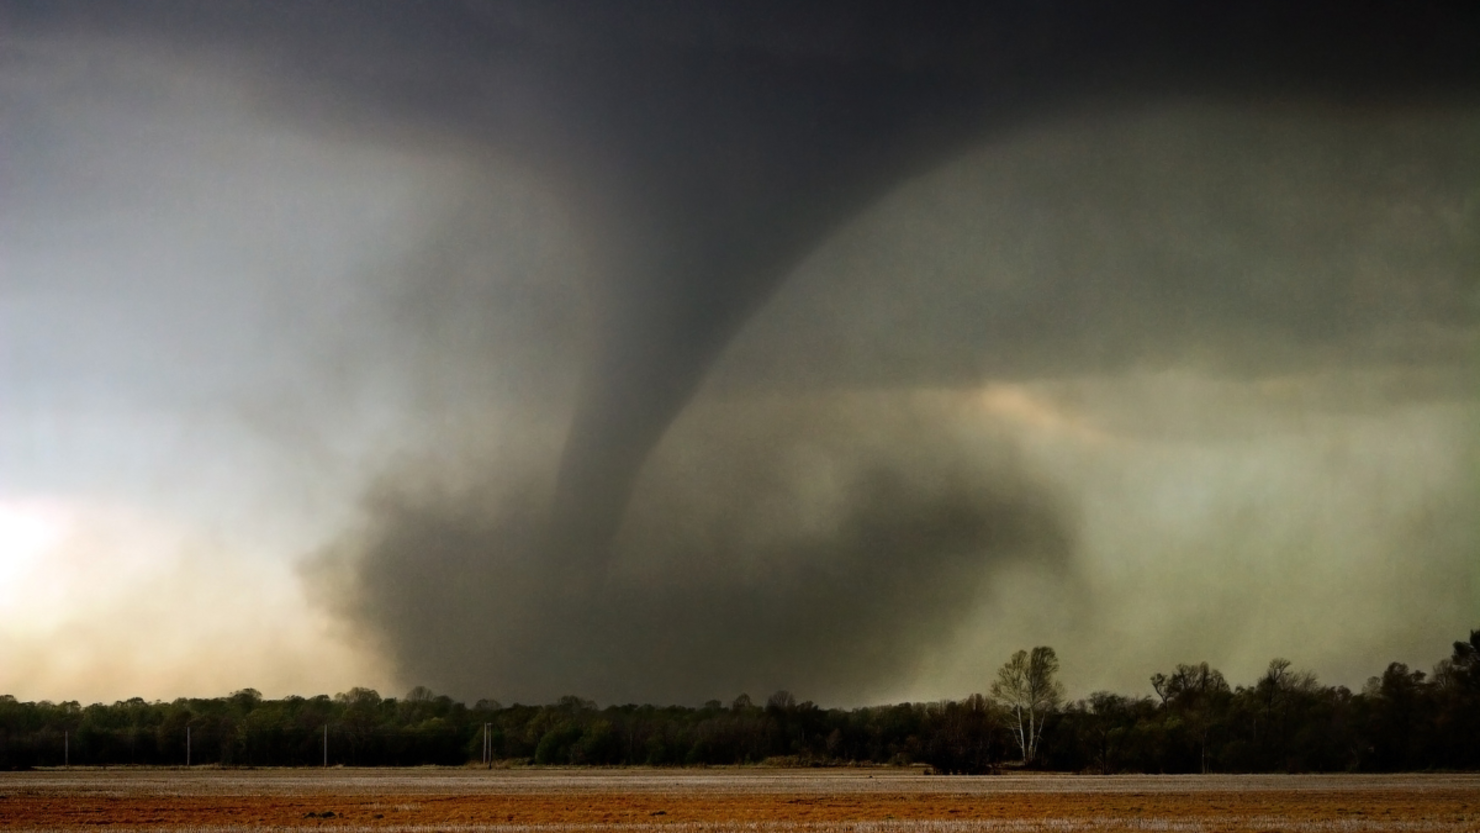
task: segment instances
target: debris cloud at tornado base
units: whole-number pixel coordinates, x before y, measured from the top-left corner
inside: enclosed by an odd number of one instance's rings
[[[315,575],[339,583],[331,598],[397,660],[403,676],[452,692],[496,691],[500,697],[539,701],[577,690],[610,701],[694,701],[788,688],[835,703],[856,698],[891,678],[910,677],[931,648],[945,648],[997,565],[1016,562],[1049,572],[1067,569],[1073,538],[1053,490],[1021,469],[1006,446],[963,458],[953,426],[932,409],[904,407],[885,398],[857,395],[697,409],[683,419],[645,469],[605,574],[577,585],[545,549],[550,470],[514,471],[495,465],[471,482],[404,490],[392,475],[369,500],[365,527],[322,556]]]

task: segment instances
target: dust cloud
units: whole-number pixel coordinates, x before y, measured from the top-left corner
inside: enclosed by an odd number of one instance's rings
[[[932,648],[944,648],[996,569],[1012,563],[1051,573],[1067,569],[1075,535],[1053,490],[1023,469],[1007,439],[981,440],[983,453],[961,456],[959,413],[894,397],[851,394],[702,406],[686,414],[645,469],[604,575],[571,577],[544,549],[550,469],[507,468],[491,461],[470,483],[430,483],[408,490],[389,477],[369,501],[365,527],[320,557],[311,572],[335,604],[396,660],[401,674],[447,691],[541,702],[572,691],[594,692],[607,701],[694,701],[788,688],[831,702],[853,701],[880,691],[881,681],[912,675]]]

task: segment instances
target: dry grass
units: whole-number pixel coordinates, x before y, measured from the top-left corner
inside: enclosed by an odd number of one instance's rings
[[[562,833],[613,830],[635,833],[791,833],[955,833],[959,831],[1197,831],[1323,833],[1327,831],[1480,831],[1480,775],[1100,777],[1066,776],[933,777],[901,770],[633,770],[611,771],[511,770],[124,770],[0,773],[0,828],[33,831],[198,831],[202,833],[249,831],[511,831]]]

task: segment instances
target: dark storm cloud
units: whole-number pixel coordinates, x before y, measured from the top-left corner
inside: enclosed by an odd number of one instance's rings
[[[967,461],[930,424],[888,419],[861,429],[830,408],[757,410],[750,434],[720,417],[664,440],[730,341],[825,239],[886,194],[986,141],[1033,127],[1100,132],[1101,117],[1179,96],[1331,101],[1381,110],[1403,100],[1468,101],[1477,93],[1476,12],[1455,6],[1377,6],[1333,20],[1315,4],[945,4],[647,4],[146,2],[11,4],[2,6],[8,39],[120,42],[239,78],[255,114],[345,142],[434,149],[496,172],[517,168],[530,178],[536,214],[558,204],[561,243],[577,250],[562,284],[517,264],[527,234],[478,201],[428,233],[381,318],[391,341],[364,356],[405,368],[427,400],[520,401],[527,412],[485,432],[426,418],[412,444],[429,458],[394,465],[365,500],[371,518],[322,558],[329,595],[392,656],[406,678],[470,693],[485,689],[649,698],[698,697],[740,686],[810,684],[819,696],[900,668],[965,608],[989,567],[1020,557],[1065,564],[1074,541],[1072,512],[1014,463]],[[1095,141],[1024,164],[1026,182],[987,165],[978,187],[1008,194],[996,210],[998,249],[960,263],[993,261],[1023,282],[1015,303],[958,303],[856,340],[851,323],[888,313],[846,284],[814,302],[811,332],[742,344],[725,372],[761,389],[785,377],[794,383],[923,385],[1119,368],[1207,348],[1221,367],[1261,360],[1231,346],[1254,336],[1343,351],[1389,320],[1381,292],[1346,278],[1364,259],[1344,247],[1361,222],[1339,221],[1330,241],[1310,217],[1273,267],[1247,255],[1281,232],[1256,196],[1224,200],[1248,179],[1233,161],[1280,137],[1241,134],[1258,120],[1210,126],[1189,141],[1156,129],[1109,144],[1129,151],[1107,162]],[[1462,230],[1459,243],[1440,241],[1401,324],[1464,330],[1464,260],[1474,249]],[[790,469],[794,442],[829,434],[818,464],[838,471],[832,507],[777,516],[772,505],[804,500],[810,476]],[[1173,149],[1212,145],[1174,169],[1201,177],[1177,205],[1158,201],[1171,184],[1116,166],[1166,161],[1135,144],[1165,142]],[[1425,205],[1454,191],[1463,225],[1474,163],[1448,133],[1435,141],[1459,161],[1419,172]],[[487,434],[503,430],[530,449],[492,452]],[[929,208],[897,204],[881,221],[908,224]],[[1342,182],[1357,157],[1311,175]],[[1372,186],[1362,193],[1381,203],[1407,186]],[[958,273],[935,283],[954,293],[974,276]],[[1205,240],[1230,237],[1221,263]],[[1454,348],[1419,338],[1419,352]],[[881,280],[912,275],[902,262]],[[1035,200],[1049,221],[1021,211]]]
[[[712,381],[720,387],[971,383],[985,379],[1028,379],[1192,366],[1206,373],[1240,378],[1375,365],[1462,371],[1475,356],[1480,290],[1480,123],[1477,109],[1265,106],[1229,108],[1178,100],[1155,108],[1062,119],[995,142],[901,188],[822,246],[730,350]]]

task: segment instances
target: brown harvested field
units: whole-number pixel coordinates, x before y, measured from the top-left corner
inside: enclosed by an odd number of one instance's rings
[[[972,831],[1480,831],[1480,775],[1312,776],[1051,776],[941,777],[903,770],[636,770],[602,771],[429,769],[397,770],[218,770],[117,769],[0,773],[0,830],[345,831],[576,831],[621,830],[685,833],[701,831]]]

